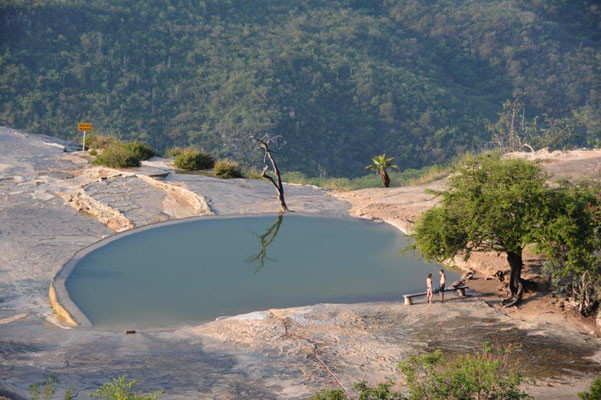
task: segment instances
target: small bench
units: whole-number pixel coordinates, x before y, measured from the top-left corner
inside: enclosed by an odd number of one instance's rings
[[[409,294],[403,296],[404,298],[404,304],[407,305],[411,305],[413,304],[413,300],[411,300],[415,297],[426,296],[427,292],[425,292],[421,293]],[[459,296],[461,297],[465,297],[465,290],[469,287],[467,286],[457,286],[459,287],[449,288],[444,290],[444,292],[446,292],[457,291]]]

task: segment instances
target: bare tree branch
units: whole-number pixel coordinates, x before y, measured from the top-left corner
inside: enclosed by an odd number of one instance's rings
[[[251,138],[258,143],[259,147],[264,151],[264,159],[263,157],[264,167],[260,176],[270,181],[274,186],[278,194],[281,208],[283,212],[289,211],[285,201],[283,184],[281,178],[280,171],[274,158],[272,150],[270,146],[277,138],[266,134],[262,137],[251,135]],[[276,178],[276,180],[266,172],[271,168]]]

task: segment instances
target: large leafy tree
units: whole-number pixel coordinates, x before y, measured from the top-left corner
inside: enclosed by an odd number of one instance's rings
[[[601,185],[593,182],[582,182],[574,184],[565,182],[549,190],[546,222],[538,230],[536,241],[538,249],[548,257],[545,263],[546,270],[550,273],[554,287],[570,294],[577,300],[579,312],[583,315],[590,315],[601,293]]]
[[[547,196],[546,177],[539,166],[526,161],[514,159],[503,159],[499,154],[491,154],[478,157],[469,156],[459,162],[449,182],[448,190],[438,193],[442,197],[440,204],[424,213],[418,221],[412,236],[415,240],[414,246],[426,259],[441,262],[452,259],[460,254],[467,260],[474,251],[494,251],[505,254],[512,271],[509,285],[511,297],[505,300],[505,305],[513,305],[520,301],[523,291],[523,282],[521,278],[523,263],[522,254],[526,245],[533,242],[537,237],[539,227],[544,223],[548,200]]]

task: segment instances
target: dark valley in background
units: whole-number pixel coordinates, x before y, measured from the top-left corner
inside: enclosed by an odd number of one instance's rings
[[[74,137],[76,122],[93,121],[95,131],[145,141],[161,151],[172,146],[198,145],[218,157],[231,157],[243,162],[257,162],[248,133],[282,134],[287,142],[278,155],[284,169],[301,171],[308,175],[353,176],[366,174],[364,167],[373,155],[385,152],[403,169],[441,163],[463,152],[489,146],[493,132],[488,127],[498,121],[504,103],[520,90],[519,124],[539,144],[557,148],[600,145],[601,136],[601,5],[598,1],[568,0],[504,1],[492,0],[208,0],[204,1],[184,0],[0,0],[0,124],[61,137]],[[558,136],[552,132],[555,126],[570,126]]]

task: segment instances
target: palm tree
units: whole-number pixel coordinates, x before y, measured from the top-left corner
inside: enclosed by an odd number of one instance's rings
[[[387,158],[385,153],[372,158],[372,164],[366,166],[365,169],[369,169],[374,171],[380,174],[381,180],[384,187],[389,187],[390,183],[390,179],[387,173],[386,168],[398,168],[398,166],[391,163],[394,158]]]

